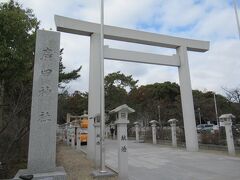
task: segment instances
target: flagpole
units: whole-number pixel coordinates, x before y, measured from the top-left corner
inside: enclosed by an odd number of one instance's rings
[[[101,72],[100,81],[101,86],[100,89],[100,107],[101,125],[101,129],[100,127],[101,135],[100,154],[100,171],[101,173],[105,173],[106,172],[105,167],[105,153],[104,140],[105,132],[104,134],[105,126],[105,102],[104,83],[104,0],[101,0],[101,19],[100,42],[101,45],[100,50],[100,65],[101,63],[100,72]]]
[[[238,13],[237,6],[238,8],[236,0],[233,0],[234,7],[236,18],[238,30],[239,36],[239,40],[240,38],[240,26]]]

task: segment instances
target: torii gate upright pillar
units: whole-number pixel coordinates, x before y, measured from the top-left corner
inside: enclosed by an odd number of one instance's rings
[[[185,133],[186,145],[187,150],[190,151],[198,151],[199,147],[198,148],[198,143],[196,127],[194,110],[193,101],[193,97],[192,92],[190,75],[188,59],[187,49],[188,48],[181,46],[177,48],[177,53],[179,57],[181,65],[178,67],[179,75],[180,90],[181,94],[181,99],[183,116]]]
[[[94,117],[98,114],[100,114],[100,90],[99,92],[100,86],[100,38],[100,34],[94,33],[90,36],[90,54],[89,75],[89,87],[88,108],[88,115],[89,119],[88,128],[88,132],[87,153],[87,158],[91,160],[95,160],[95,146],[94,125]]]

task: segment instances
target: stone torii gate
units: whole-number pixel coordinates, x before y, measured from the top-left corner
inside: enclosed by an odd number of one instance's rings
[[[110,48],[105,45],[104,52],[104,58],[106,59],[123,61],[143,63],[178,67],[181,96],[184,124],[185,131],[186,147],[188,151],[198,151],[198,144],[195,120],[192,92],[189,68],[188,57],[187,51],[204,52],[209,51],[209,42],[175,37],[128,29],[105,25],[104,28],[104,38],[107,39],[154,46],[176,49],[176,54],[171,56],[123,50]],[[89,92],[88,111],[89,117],[94,117],[95,115],[100,113],[100,84],[99,77],[101,76],[100,71],[100,24],[83,21],[56,15],[55,16],[55,22],[58,31],[81,35],[86,36],[90,36],[90,51],[89,84]],[[90,121],[88,131],[89,135],[88,144],[88,159],[94,159],[94,132],[93,121]]]

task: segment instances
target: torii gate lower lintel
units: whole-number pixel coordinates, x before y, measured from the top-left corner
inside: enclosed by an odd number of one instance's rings
[[[178,67],[181,96],[185,133],[186,145],[187,151],[198,151],[198,144],[195,119],[191,83],[187,51],[204,52],[209,51],[209,42],[175,37],[140,31],[104,25],[104,38],[114,40],[129,42],[162,47],[176,49],[176,54],[170,56],[139,52],[115,49],[105,46],[104,51],[104,58],[107,59],[125,61],[143,63],[154,64]],[[90,36],[90,56],[89,79],[89,95],[88,112],[90,118],[100,113],[100,84],[99,80],[100,74],[100,61],[97,60],[100,59],[100,24],[92,23],[78,20],[61,16],[55,15],[55,21],[58,32],[59,31],[81,35]],[[88,157],[90,159],[94,159],[94,140],[93,133],[94,135],[93,122],[89,122]]]

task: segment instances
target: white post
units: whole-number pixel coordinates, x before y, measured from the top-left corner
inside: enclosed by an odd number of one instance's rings
[[[101,141],[100,137],[101,139],[100,134],[100,122],[98,121],[94,123],[95,133],[95,168],[98,169],[100,168],[100,142]]]
[[[64,136],[65,132],[65,128],[63,126],[61,129],[62,142],[66,141],[65,140],[65,134]]]
[[[156,125],[157,121],[155,120],[151,120],[153,121],[150,121],[152,129],[152,134],[153,144],[157,144],[156,137]]]
[[[225,128],[227,141],[228,151],[230,155],[235,155],[235,150],[233,138],[232,129],[232,123],[228,122],[225,122]]]
[[[185,131],[186,147],[188,151],[198,151],[199,147],[198,148],[198,143],[196,127],[195,116],[194,111],[193,100],[191,84],[189,66],[188,61],[187,48],[183,46],[181,46],[177,48],[177,53],[180,59],[180,63],[181,65],[178,70],[179,70],[179,78],[181,94],[181,100],[183,113],[184,127]]]
[[[73,127],[71,133],[71,147],[75,149],[75,127]]]
[[[67,145],[70,145],[71,133],[71,126],[70,128],[68,124],[67,129]]]
[[[77,129],[77,150],[80,150],[81,148],[81,141],[80,137],[81,133],[81,129],[79,126]]]
[[[127,123],[128,125],[129,121],[122,121],[120,120],[116,122],[117,124],[117,128],[118,146],[118,162],[119,176],[119,180],[127,180],[128,178],[128,155],[127,138]]]
[[[176,124],[177,120],[175,119],[171,119],[167,122],[169,122],[171,127],[172,141],[172,145],[173,147],[177,147],[177,143],[176,132]]]
[[[69,126],[65,125],[65,143],[68,144],[68,127]]]
[[[135,127],[136,141],[137,142],[139,142],[139,122],[136,122],[134,123]]]
[[[232,130],[232,118],[234,118],[236,117],[231,114],[224,114],[219,117],[219,118],[223,120],[224,120],[224,124],[225,128],[227,141],[228,151],[230,155],[235,155],[235,149],[233,137]]]
[[[66,122],[69,123],[70,123],[71,115],[70,113],[67,113],[67,117]]]
[[[109,125],[105,127],[105,138],[109,138],[110,130],[110,126]]]
[[[93,127],[94,122],[93,118],[96,114],[100,114],[100,93],[99,88],[100,90],[100,84],[99,77],[101,76],[100,69],[100,35],[98,34],[92,34],[90,40],[90,55],[89,76],[89,88],[88,109],[88,118],[89,116],[88,125],[88,132],[87,153],[87,158],[91,160],[95,161],[95,144],[94,129],[94,125]]]

